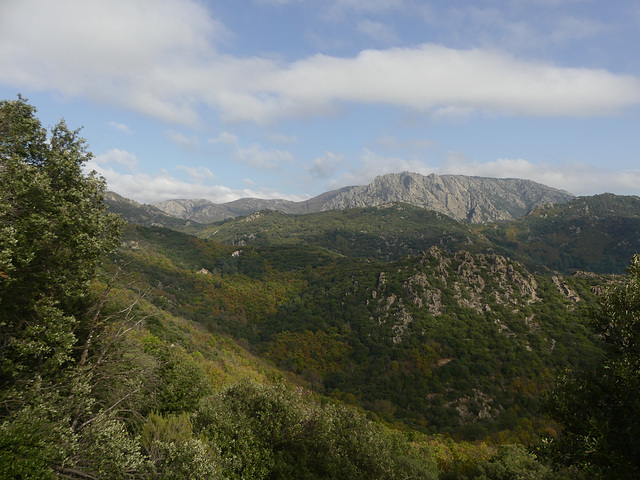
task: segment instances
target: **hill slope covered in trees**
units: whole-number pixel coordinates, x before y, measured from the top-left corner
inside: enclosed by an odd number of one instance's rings
[[[130,479],[187,478],[234,479],[370,479],[637,478],[637,425],[624,419],[637,418],[637,374],[638,256],[627,277],[551,271],[520,250],[521,262],[504,255],[524,240],[501,227],[472,226],[406,205],[325,213],[304,219],[267,213],[205,227],[172,221],[154,210],[115,198],[130,221],[140,217],[146,225],[125,224],[104,208],[104,181],[81,170],[90,155],[80,135],[62,122],[48,132],[35,117],[35,109],[22,99],[0,102],[0,398],[0,476],[4,478]],[[635,202],[603,197],[588,227],[619,213],[622,224],[634,218]],[[540,239],[552,239],[557,230],[543,223],[523,223]],[[576,221],[566,210],[551,210],[541,219]],[[600,314],[593,316],[601,293],[611,290],[601,301]],[[499,245],[489,232],[512,243]],[[604,247],[599,254],[622,255]]]

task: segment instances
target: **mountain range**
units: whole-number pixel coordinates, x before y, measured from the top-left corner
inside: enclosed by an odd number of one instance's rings
[[[564,203],[574,198],[572,194],[528,180],[475,177],[456,175],[422,175],[415,173],[404,172],[396,174],[388,174],[376,177],[369,185],[351,186],[327,192],[305,201],[295,202],[280,199],[270,200],[247,198],[221,204],[216,204],[204,199],[168,200],[151,204],[171,216],[203,223],[209,223],[244,215],[267,209],[292,214],[303,214],[360,207],[367,207],[399,202],[417,206],[444,214],[456,220],[471,223],[480,223],[518,219],[539,205]]]
[[[290,373],[311,390],[365,409],[371,417],[423,432],[442,433],[471,440],[491,438],[499,442],[508,433],[523,441],[555,427],[540,416],[540,398],[556,372],[568,367],[593,365],[600,354],[597,339],[587,331],[586,320],[596,307],[598,295],[625,270],[632,255],[640,251],[640,197],[606,194],[578,197],[530,181],[402,173],[379,177],[369,185],[328,192],[309,201],[303,213],[296,213],[289,201],[287,214],[268,201],[242,200],[232,203],[236,217],[202,224],[191,214],[178,219],[152,205],[142,205],[110,192],[104,201],[127,221],[116,257],[146,296],[146,301],[171,316],[232,340],[270,365]],[[146,321],[150,331],[174,341],[177,330],[165,331],[160,314]]]

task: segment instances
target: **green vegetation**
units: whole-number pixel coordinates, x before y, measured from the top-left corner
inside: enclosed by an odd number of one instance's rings
[[[602,299],[600,312],[593,318],[592,326],[603,343],[604,354],[597,368],[568,372],[560,376],[548,399],[548,410],[564,427],[562,436],[547,447],[548,451],[557,462],[580,466],[595,478],[620,479],[637,478],[640,472],[640,450],[637,443],[640,438],[640,426],[637,421],[640,415],[640,327],[640,256],[636,255],[633,259],[626,282],[613,288]]]
[[[473,227],[402,204],[292,217],[268,212],[205,227],[182,225],[145,208],[146,225],[124,224],[104,207],[104,181],[81,170],[91,155],[79,135],[61,123],[47,133],[35,116],[34,108],[21,98],[0,105],[0,478],[135,479],[506,479],[633,478],[637,475],[638,357],[636,333],[640,308],[640,259],[635,257],[625,282],[614,276],[578,272],[569,276],[545,270],[566,252],[600,271],[618,271],[627,243],[615,250],[609,240],[632,224],[638,209],[634,199],[604,196],[541,209],[519,222]],[[588,247],[564,234],[565,247],[554,245],[567,222],[582,222],[578,235],[595,236],[603,225],[611,229],[613,219],[621,224],[591,257],[583,257]],[[129,219],[140,218],[136,205],[122,203]],[[594,321],[600,292],[609,290]],[[537,239],[527,255],[523,245],[529,237]],[[497,253],[513,252],[521,264]],[[591,211],[589,224],[577,210]],[[157,222],[183,231],[154,226]]]
[[[530,265],[543,265],[552,269],[568,273],[583,270],[598,273],[623,273],[629,264],[629,259],[640,250],[640,198],[629,196],[618,196],[610,194],[603,194],[590,197],[579,197],[565,204],[540,207],[517,221],[500,224],[484,225],[479,229],[492,243],[505,250],[509,255]]]
[[[265,211],[192,229],[189,233],[226,243],[259,247],[288,246],[320,246],[339,254],[356,258],[373,258],[385,261],[399,260],[409,255],[416,255],[434,246],[454,252],[463,249],[471,252],[498,253],[520,261],[532,270],[543,271],[550,269],[569,274],[579,271],[588,271],[596,273],[624,273],[631,256],[640,250],[640,198],[604,194],[591,197],[579,197],[567,203],[540,207],[516,221],[469,225],[419,207],[398,203],[381,206],[296,215]]]

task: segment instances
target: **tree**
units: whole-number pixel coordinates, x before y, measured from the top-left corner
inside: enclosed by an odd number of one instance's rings
[[[93,173],[85,175],[82,168],[92,156],[78,130],[69,130],[63,120],[48,132],[35,115],[36,109],[22,98],[12,101],[0,101],[0,477],[5,478],[54,478],[57,472],[72,479],[75,474],[70,458],[92,457],[96,471],[120,464],[122,472],[142,463],[141,457],[121,423],[106,410],[89,421],[79,421],[79,412],[89,412],[95,404],[87,378],[77,366],[91,341],[92,329],[100,309],[93,311],[89,285],[103,256],[117,245],[120,223],[119,218],[107,212],[103,199],[105,182]],[[101,451],[100,446],[112,452],[113,458]]]
[[[48,133],[35,116],[36,109],[20,96],[17,101],[0,101],[0,352],[0,388],[6,388],[23,376],[52,375],[72,357],[72,349],[77,340],[75,334],[88,292],[88,284],[104,254],[114,248],[118,239],[120,220],[108,213],[102,199],[106,184],[93,173],[85,175],[81,169],[92,156],[78,130],[69,130],[63,120]]]
[[[600,309],[591,322],[592,328],[601,340],[604,354],[601,363],[597,369],[579,372],[568,372],[561,376],[548,398],[548,408],[551,415],[563,424],[564,429],[559,438],[550,443],[548,451],[557,463],[567,465],[577,465],[596,478],[627,479],[637,478],[640,474],[640,372],[640,254],[632,258],[626,279],[618,285],[613,286],[602,298]]]

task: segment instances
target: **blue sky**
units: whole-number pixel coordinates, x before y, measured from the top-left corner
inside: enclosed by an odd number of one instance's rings
[[[479,1],[343,0],[1,0],[0,5],[0,98],[13,99],[19,92],[35,105],[44,124],[50,127],[63,117],[71,128],[81,127],[95,158],[88,165],[106,178],[110,189],[143,203],[170,198],[205,198],[218,203],[245,197],[304,199],[341,186],[367,184],[380,173],[406,172],[527,178],[583,196],[605,192],[640,195],[640,8],[638,0],[491,0]]]

